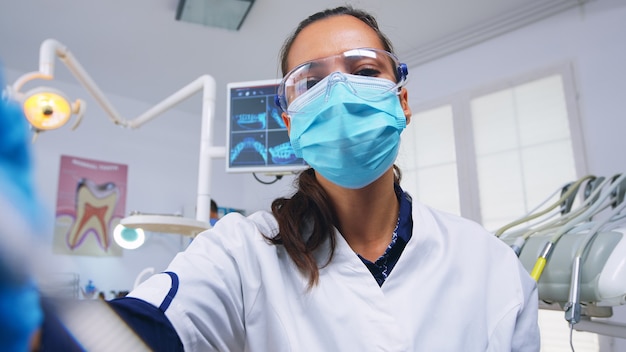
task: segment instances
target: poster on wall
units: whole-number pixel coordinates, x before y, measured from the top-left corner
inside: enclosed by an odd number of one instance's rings
[[[113,242],[113,229],[125,215],[127,176],[128,166],[126,165],[62,155],[61,159],[55,218],[53,252],[59,254],[97,256],[122,256],[122,249]]]

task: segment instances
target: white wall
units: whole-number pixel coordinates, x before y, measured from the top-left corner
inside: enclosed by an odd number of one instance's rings
[[[579,109],[589,174],[609,176],[626,171],[626,116],[625,112],[626,90],[626,4],[623,0],[595,0],[582,9],[572,10],[435,61],[416,67],[410,66],[409,96],[412,106],[417,106],[464,91],[476,89],[485,85],[566,62],[573,63],[579,94]],[[611,342],[615,344],[613,351],[626,351],[626,339],[617,339],[613,341],[602,341],[603,351],[612,351],[606,346]],[[622,322],[626,321],[626,307],[617,307],[613,318]]]

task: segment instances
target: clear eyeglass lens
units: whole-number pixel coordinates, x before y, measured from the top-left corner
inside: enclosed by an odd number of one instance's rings
[[[303,63],[292,70],[283,78],[278,90],[279,101],[282,109],[286,112],[288,106],[295,99],[305,93],[328,75],[334,72],[339,72],[362,76],[371,77],[384,78],[396,83],[396,86],[403,84],[405,77],[401,74],[400,63],[394,55],[386,51],[380,49],[366,48],[359,48],[350,50],[336,55]]]

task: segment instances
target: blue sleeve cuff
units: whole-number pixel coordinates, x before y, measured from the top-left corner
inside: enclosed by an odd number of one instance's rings
[[[109,305],[135,332],[153,351],[184,351],[183,346],[181,341],[173,326],[162,311],[150,304],[142,300],[131,297],[125,297],[110,301]]]

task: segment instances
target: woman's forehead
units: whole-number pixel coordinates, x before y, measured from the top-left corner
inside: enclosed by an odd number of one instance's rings
[[[305,62],[338,54],[350,49],[368,47],[384,49],[380,39],[375,31],[362,21],[352,16],[345,15],[331,17],[317,21],[304,28],[295,39],[288,54],[287,60],[289,69]]]

